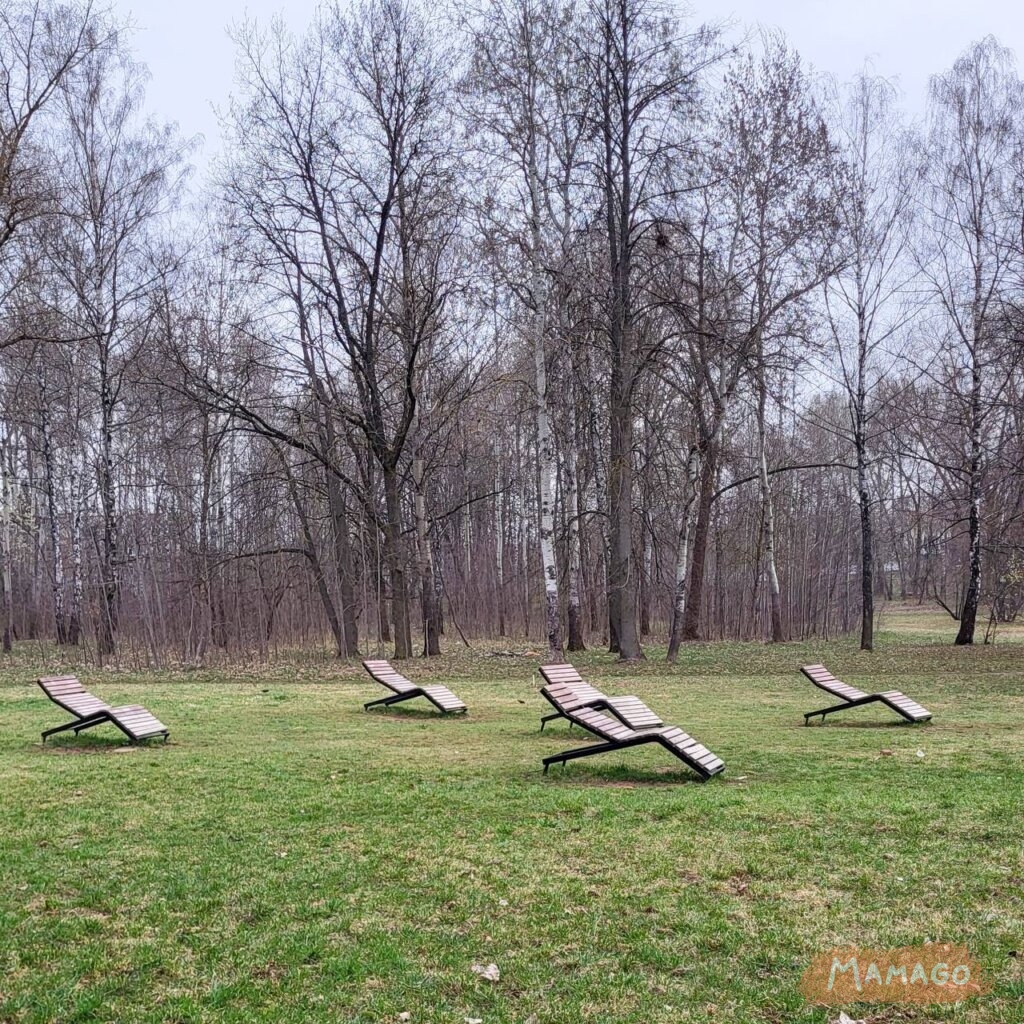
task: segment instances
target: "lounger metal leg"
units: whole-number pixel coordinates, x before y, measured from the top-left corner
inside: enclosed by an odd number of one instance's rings
[[[52,728],[41,733],[41,736],[44,743],[48,737],[68,730],[73,730],[76,735],[82,730],[101,724],[109,720],[109,717],[104,713],[102,714],[75,720],[58,727]]]
[[[555,720],[564,717],[561,713],[556,712],[542,717],[541,722],[540,731],[544,731],[545,726],[547,722]],[[571,721],[570,726],[571,728]]]
[[[563,752],[544,759],[544,773],[547,774],[550,764],[560,762],[564,766],[567,761],[624,748],[634,744],[628,744],[609,742]]]
[[[841,703],[821,710],[805,713],[805,725],[809,725],[809,718],[820,715],[823,722],[826,715],[832,713],[867,705],[868,704],[878,702],[886,703],[880,695],[873,694],[866,697]]]
[[[805,722],[805,726],[809,724],[809,719],[816,716],[820,715],[823,721],[827,714],[848,709],[855,706],[849,703],[843,703],[843,704],[832,706],[821,710],[809,712],[804,714]]]
[[[79,723],[76,719],[76,721],[41,732],[42,742],[46,741],[48,737],[68,730],[75,729]]]
[[[369,702],[364,704],[364,711],[373,707],[380,706],[387,706],[422,695],[418,692],[413,694],[397,694]]]

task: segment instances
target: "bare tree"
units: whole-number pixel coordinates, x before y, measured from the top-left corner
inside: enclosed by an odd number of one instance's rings
[[[21,226],[50,210],[54,180],[47,172],[45,153],[39,133],[34,131],[52,106],[57,92],[82,63],[92,55],[109,48],[116,38],[112,28],[95,15],[91,3],[51,3],[46,0],[13,0],[0,10],[0,191],[0,288],[11,286],[3,252]],[[16,335],[9,331],[0,335],[0,348],[24,339],[26,331]]]
[[[932,79],[928,135],[922,168],[926,213],[919,263],[945,318],[950,344],[948,358],[953,372],[947,376],[960,409],[965,448],[961,477],[965,486],[968,552],[967,584],[963,594],[956,644],[973,644],[982,589],[983,486],[986,468],[985,434],[989,412],[1003,382],[995,363],[1002,320],[1000,313],[1003,293],[1015,261],[1019,216],[1013,205],[1014,161],[1021,130],[1020,117],[1024,96],[1011,53],[990,36],[965,52],[949,71]]]
[[[225,195],[243,232],[243,258],[265,267],[293,308],[293,321],[324,325],[311,333],[302,374],[315,380],[326,413],[360,434],[381,473],[384,495],[384,531],[398,659],[411,656],[408,570],[402,502],[403,458],[416,417],[417,387],[427,339],[436,331],[450,293],[449,264],[452,175],[447,155],[448,131],[446,61],[437,34],[417,9],[401,0],[379,0],[346,15],[327,12],[300,44],[290,39],[280,24],[267,35],[249,24],[239,32],[240,64],[247,99],[233,109],[230,120],[236,156],[225,184]],[[328,471],[353,484],[334,458],[221,394],[235,415],[322,460]]]
[[[471,117],[479,151],[495,158],[496,166],[488,168],[497,181],[488,188],[482,210],[492,239],[509,250],[503,280],[526,306],[526,332],[532,353],[539,487],[539,540],[545,592],[545,616],[549,660],[562,660],[559,579],[555,538],[557,461],[549,401],[549,338],[565,344],[569,314],[567,308],[572,282],[561,272],[572,251],[583,144],[585,100],[579,88],[580,65],[576,43],[580,15],[574,3],[563,0],[503,0],[488,7],[473,35],[473,65],[467,83],[472,91]],[[527,280],[521,288],[515,280],[522,269]]]
[[[636,622],[637,575],[633,555],[634,423],[638,387],[662,340],[656,332],[641,333],[641,286],[635,276],[638,253],[651,241],[664,204],[666,185],[673,180],[668,164],[684,155],[695,132],[688,122],[703,72],[719,55],[712,46],[714,34],[706,30],[682,36],[673,18],[657,0],[595,0],[590,9],[584,45],[593,93],[596,181],[601,199],[607,274],[602,321],[609,349],[608,566],[608,598],[611,648],[624,660],[643,658]]]
[[[89,338],[98,408],[94,454],[102,521],[97,542],[100,555],[101,597],[98,648],[102,655],[114,654],[118,618],[119,567],[123,559],[115,481],[116,435],[123,377],[144,340],[145,325],[154,312],[150,299],[170,265],[154,233],[155,223],[165,216],[181,181],[181,161],[188,148],[177,139],[172,129],[137,123],[142,94],[143,70],[115,50],[94,50],[61,80],[60,93],[64,127],[54,155],[67,170],[54,215],[37,235],[48,266],[70,301],[65,314],[66,337]]]
[[[832,88],[833,129],[842,159],[834,179],[845,252],[842,271],[826,283],[823,295],[843,386],[848,397],[851,441],[856,456],[861,558],[861,650],[872,650],[874,642],[874,584],[873,498],[870,483],[871,446],[878,410],[878,385],[895,362],[897,345],[919,304],[910,291],[914,269],[907,250],[912,199],[909,141],[895,109],[896,90],[892,83],[864,72],[842,91]]]

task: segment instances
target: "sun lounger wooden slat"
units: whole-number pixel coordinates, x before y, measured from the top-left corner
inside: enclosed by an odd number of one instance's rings
[[[166,739],[169,733],[166,727],[144,707],[137,705],[130,705],[110,709],[111,721],[125,732],[131,738],[136,741],[161,735]]]
[[[724,762],[675,725],[643,730],[633,730],[617,719],[593,708],[577,707],[563,707],[562,715],[593,734],[602,742],[563,752],[543,759],[545,774],[552,763],[564,764],[571,760],[649,743],[656,742],[685,763],[704,781],[724,770]],[[542,690],[549,701],[558,708],[558,693],[547,685]]]
[[[858,700],[870,695],[837,679],[823,665],[810,665],[800,669],[809,680],[823,690],[843,699]]]
[[[650,708],[635,696],[631,695],[610,697],[583,680],[573,666],[564,664],[540,666],[540,672],[547,684],[547,689],[557,697],[557,702],[549,700],[556,712],[541,718],[541,732],[548,722],[565,717],[562,708],[590,708],[608,712],[629,728],[639,730],[663,726],[663,722]]]
[[[812,717],[820,716],[823,722],[826,716],[833,713],[872,703],[882,703],[908,722],[912,723],[923,722],[931,719],[932,713],[915,701],[899,691],[892,690],[878,693],[869,694],[842,682],[835,677],[822,665],[811,665],[802,667],[801,672],[817,687],[843,702],[823,709],[805,713],[805,726]]]
[[[169,737],[169,730],[145,708],[139,705],[111,707],[87,691],[76,677],[43,677],[38,680],[38,684],[52,701],[74,716],[74,720],[64,725],[47,730],[42,733],[43,743],[49,736],[70,730],[77,733],[107,722],[113,724],[133,742],[160,736],[166,741]]]
[[[364,710],[377,706],[388,706],[421,696],[427,699],[444,714],[455,713],[466,713],[468,709],[464,702],[445,686],[437,684],[420,686],[409,680],[394,669],[385,659],[368,659],[363,661],[363,667],[373,679],[392,692],[392,696],[364,703]]]

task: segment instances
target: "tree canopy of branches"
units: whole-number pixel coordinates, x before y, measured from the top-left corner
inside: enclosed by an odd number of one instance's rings
[[[550,660],[598,642],[628,661],[663,645],[672,661],[697,639],[819,637],[856,630],[868,650],[887,601],[935,602],[951,614],[951,641],[989,640],[1024,608],[1024,96],[1014,57],[994,39],[979,40],[934,79],[924,124],[904,117],[895,88],[866,69],[849,84],[820,78],[778,33],[734,38],[722,27],[691,24],[658,0],[483,0],[450,26],[419,0],[324,3],[305,32],[249,21],[235,27],[236,89],[222,112],[225,148],[201,190],[185,187],[190,143],[143,115],[146,71],[130,59],[130,30],[83,0],[13,0],[0,13],[0,633],[5,651],[18,641],[51,640],[106,662],[196,665],[305,647],[337,658],[383,649],[400,660],[487,636],[515,649],[542,637]]]

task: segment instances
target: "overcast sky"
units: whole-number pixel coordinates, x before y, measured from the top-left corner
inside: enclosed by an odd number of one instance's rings
[[[1020,0],[760,0],[695,0],[689,5],[698,21],[733,20],[738,25],[779,27],[814,68],[848,78],[870,57],[877,72],[898,79],[909,111],[922,112],[928,75],[946,69],[969,43],[992,33],[1019,55],[1024,54],[1024,2]],[[138,29],[133,39],[137,57],[149,67],[152,77],[147,94],[149,111],[162,120],[177,121],[184,136],[201,134],[206,141],[194,160],[200,172],[221,147],[213,104],[223,104],[232,89],[234,51],[226,27],[248,14],[263,21],[286,8],[286,21],[298,31],[309,22],[317,0],[188,0],[115,0],[114,8],[131,18]]]

